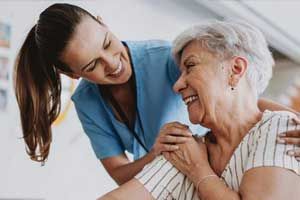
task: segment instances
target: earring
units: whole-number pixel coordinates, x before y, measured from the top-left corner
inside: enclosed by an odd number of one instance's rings
[[[230,84],[231,88],[231,91],[235,90],[235,88],[233,84],[234,83]],[[233,78],[233,75],[231,73],[230,77]]]

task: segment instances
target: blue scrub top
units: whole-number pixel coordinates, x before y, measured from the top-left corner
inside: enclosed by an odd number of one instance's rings
[[[203,134],[205,129],[198,125],[191,125],[188,118],[188,113],[180,95],[176,94],[171,88],[179,76],[180,72],[171,55],[171,46],[169,42],[157,40],[149,41],[128,41],[124,42],[129,50],[136,79],[137,99],[137,109],[139,113],[140,120],[138,120],[136,115],[135,130],[139,137],[144,143],[149,150],[150,150],[161,127],[166,123],[176,121],[189,125],[192,131],[197,134]],[[115,119],[112,109],[103,99],[98,89],[97,85],[86,80],[81,80],[72,97],[79,118],[82,124],[83,129],[89,138],[93,149],[98,159],[102,159],[119,155],[127,151],[133,154],[135,159],[142,157],[146,153],[142,146],[136,140],[126,126],[126,125]]]

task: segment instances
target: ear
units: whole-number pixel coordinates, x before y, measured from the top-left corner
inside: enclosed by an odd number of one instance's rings
[[[231,66],[229,74],[230,78],[229,79],[229,85],[232,87],[236,87],[238,84],[240,80],[244,75],[246,71],[248,66],[248,62],[246,58],[239,56],[234,56],[232,59]]]

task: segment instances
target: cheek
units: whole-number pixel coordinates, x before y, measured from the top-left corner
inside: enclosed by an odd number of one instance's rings
[[[196,91],[200,99],[199,100],[202,105],[203,106],[209,104],[212,100],[212,98],[216,95],[217,89],[216,91],[216,86],[214,85],[214,81],[210,79],[207,79],[207,77],[193,76],[191,76],[188,80],[188,84]]]
[[[218,76],[219,73],[217,73],[211,70],[201,71],[199,69],[199,71],[191,73],[189,78],[188,79],[193,85],[194,88],[198,90],[215,90],[219,88],[219,87],[224,84],[220,82],[224,81],[222,80],[224,79]]]
[[[111,42],[112,46],[113,47],[115,51],[124,51],[125,49],[125,48],[122,42],[115,37],[113,37]]]
[[[84,78],[85,78],[94,82],[98,82],[104,80],[103,72],[104,71],[95,69],[94,71],[88,74],[86,74]]]
[[[206,78],[201,75],[203,74],[191,74],[186,77],[186,78],[188,85],[192,87],[195,90],[201,90],[205,88],[206,86],[207,88],[206,82],[207,82]]]

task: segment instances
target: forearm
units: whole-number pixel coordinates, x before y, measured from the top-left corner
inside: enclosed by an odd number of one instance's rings
[[[178,122],[170,122],[172,123],[165,124],[158,135],[154,144],[150,152],[140,159],[135,161],[135,162],[118,165],[121,167],[114,168],[114,175],[110,174],[115,179],[118,184],[122,184],[128,181],[133,178],[136,174],[142,170],[144,166],[154,160],[156,156],[160,155],[163,152],[170,152],[178,150],[179,146],[177,145],[185,143],[188,139],[192,138],[192,134],[187,126]]]
[[[200,199],[213,200],[221,200],[219,199],[226,200],[241,200],[241,199],[238,193],[234,191],[227,187],[223,181],[218,178],[214,178],[206,181],[198,187],[198,195]]]
[[[240,200],[242,199],[238,193],[232,190],[228,187],[226,185],[214,172],[212,169],[204,170],[204,173],[203,171],[203,167],[202,170],[197,171],[202,173],[195,175],[192,176],[191,179],[194,184],[196,188],[199,199],[214,200],[221,200],[219,199],[226,200]]]
[[[144,166],[154,160],[155,156],[152,152],[150,152],[141,158],[125,165],[123,165],[114,169],[110,174],[115,181],[116,181],[118,185],[121,185],[132,179],[136,175],[142,170]]]
[[[298,112],[288,107],[273,101],[269,100],[270,99],[260,98],[258,101],[258,108],[263,112],[265,110],[277,111],[281,110],[293,112],[293,113],[298,114]]]

